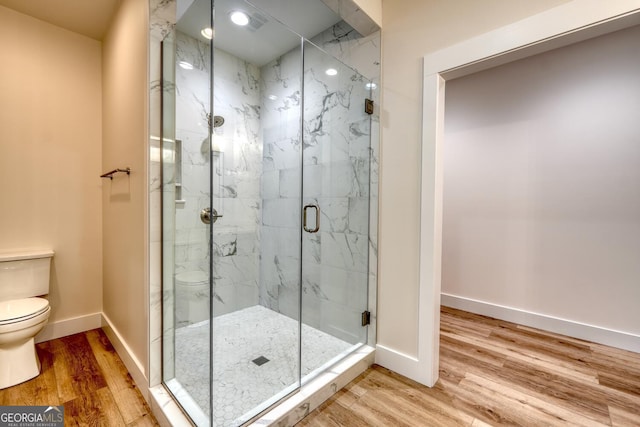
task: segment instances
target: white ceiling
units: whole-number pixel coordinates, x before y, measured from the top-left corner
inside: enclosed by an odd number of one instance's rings
[[[215,0],[216,31],[215,46],[258,66],[265,64],[298,46],[300,42],[299,36],[288,30],[278,21],[285,22],[292,30],[308,39],[313,37],[342,19],[320,0],[251,0],[251,4],[243,0]],[[102,40],[115,11],[123,0],[0,0],[0,5],[97,40]],[[201,39],[200,30],[210,25],[210,0],[178,0],[179,29],[195,38]],[[232,24],[229,20],[229,11],[240,10],[266,18],[266,22],[259,28],[253,31]]]
[[[49,23],[97,40],[102,40],[114,13],[122,0],[0,0],[0,5]]]
[[[258,9],[244,0],[215,0],[215,47],[228,52],[248,62],[261,66],[300,45],[300,34],[308,40],[341,20],[341,18],[330,9],[320,0],[250,0]],[[210,25],[209,0],[178,0],[179,21],[177,29],[197,39],[204,40],[199,31]],[[239,27],[229,21],[230,11],[241,10],[260,19],[266,17],[266,23],[254,30],[248,27]],[[299,35],[290,31],[278,21],[284,22]]]

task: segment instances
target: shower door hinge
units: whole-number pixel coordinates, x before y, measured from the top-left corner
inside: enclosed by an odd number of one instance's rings
[[[361,317],[361,324],[363,327],[368,325],[370,324],[371,316],[370,312],[368,311],[363,311]]]
[[[365,106],[364,110],[366,114],[372,115],[374,111],[374,101],[370,99],[366,98],[365,99]]]

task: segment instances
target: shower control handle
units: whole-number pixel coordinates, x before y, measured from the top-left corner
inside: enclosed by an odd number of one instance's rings
[[[320,225],[320,214],[319,216],[320,211],[318,205],[310,204],[304,206],[303,211],[303,228],[305,232],[311,233],[315,233],[319,231]],[[311,229],[307,227],[307,213],[310,208],[315,209],[315,228]]]
[[[215,223],[216,222],[218,218],[222,218],[223,216],[224,215],[219,215],[215,208],[214,210],[213,208],[213,213],[212,215],[211,209],[209,207],[202,209],[200,212],[200,218],[203,223],[207,224],[211,224],[213,218],[213,223]]]

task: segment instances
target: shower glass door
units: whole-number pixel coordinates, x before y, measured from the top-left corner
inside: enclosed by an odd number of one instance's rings
[[[302,58],[300,37],[269,16],[242,0],[215,0],[213,51],[213,69],[212,190],[212,207],[220,217],[211,225],[212,239],[211,251],[213,296],[212,317],[212,353],[211,406],[212,424],[216,426],[238,425],[250,419],[300,386],[300,280],[301,258],[301,143],[300,139]]]
[[[306,381],[360,345],[367,342],[366,312],[368,301],[368,263],[370,156],[370,115],[365,112],[365,101],[371,97],[371,83],[360,74],[309,42],[304,42],[303,151],[303,196],[305,219],[303,236],[302,277],[303,285],[302,308],[302,374]]]
[[[197,426],[238,426],[248,422],[367,341],[366,313],[368,292],[370,117],[365,111],[365,102],[370,96],[370,83],[361,75],[245,0],[176,0],[176,28],[163,44],[163,382]],[[325,34],[341,19],[334,15],[311,35]],[[323,2],[309,0],[305,4],[325,8]],[[304,3],[290,3],[283,10],[299,7]],[[274,7],[272,0],[259,0],[264,5]]]

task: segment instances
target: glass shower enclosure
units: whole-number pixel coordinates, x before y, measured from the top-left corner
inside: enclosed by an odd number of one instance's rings
[[[162,42],[163,151],[163,382],[196,425],[237,426],[249,421],[367,342],[371,141],[371,82],[265,12],[242,0],[178,0],[176,29]],[[329,26],[340,19],[327,13]]]

